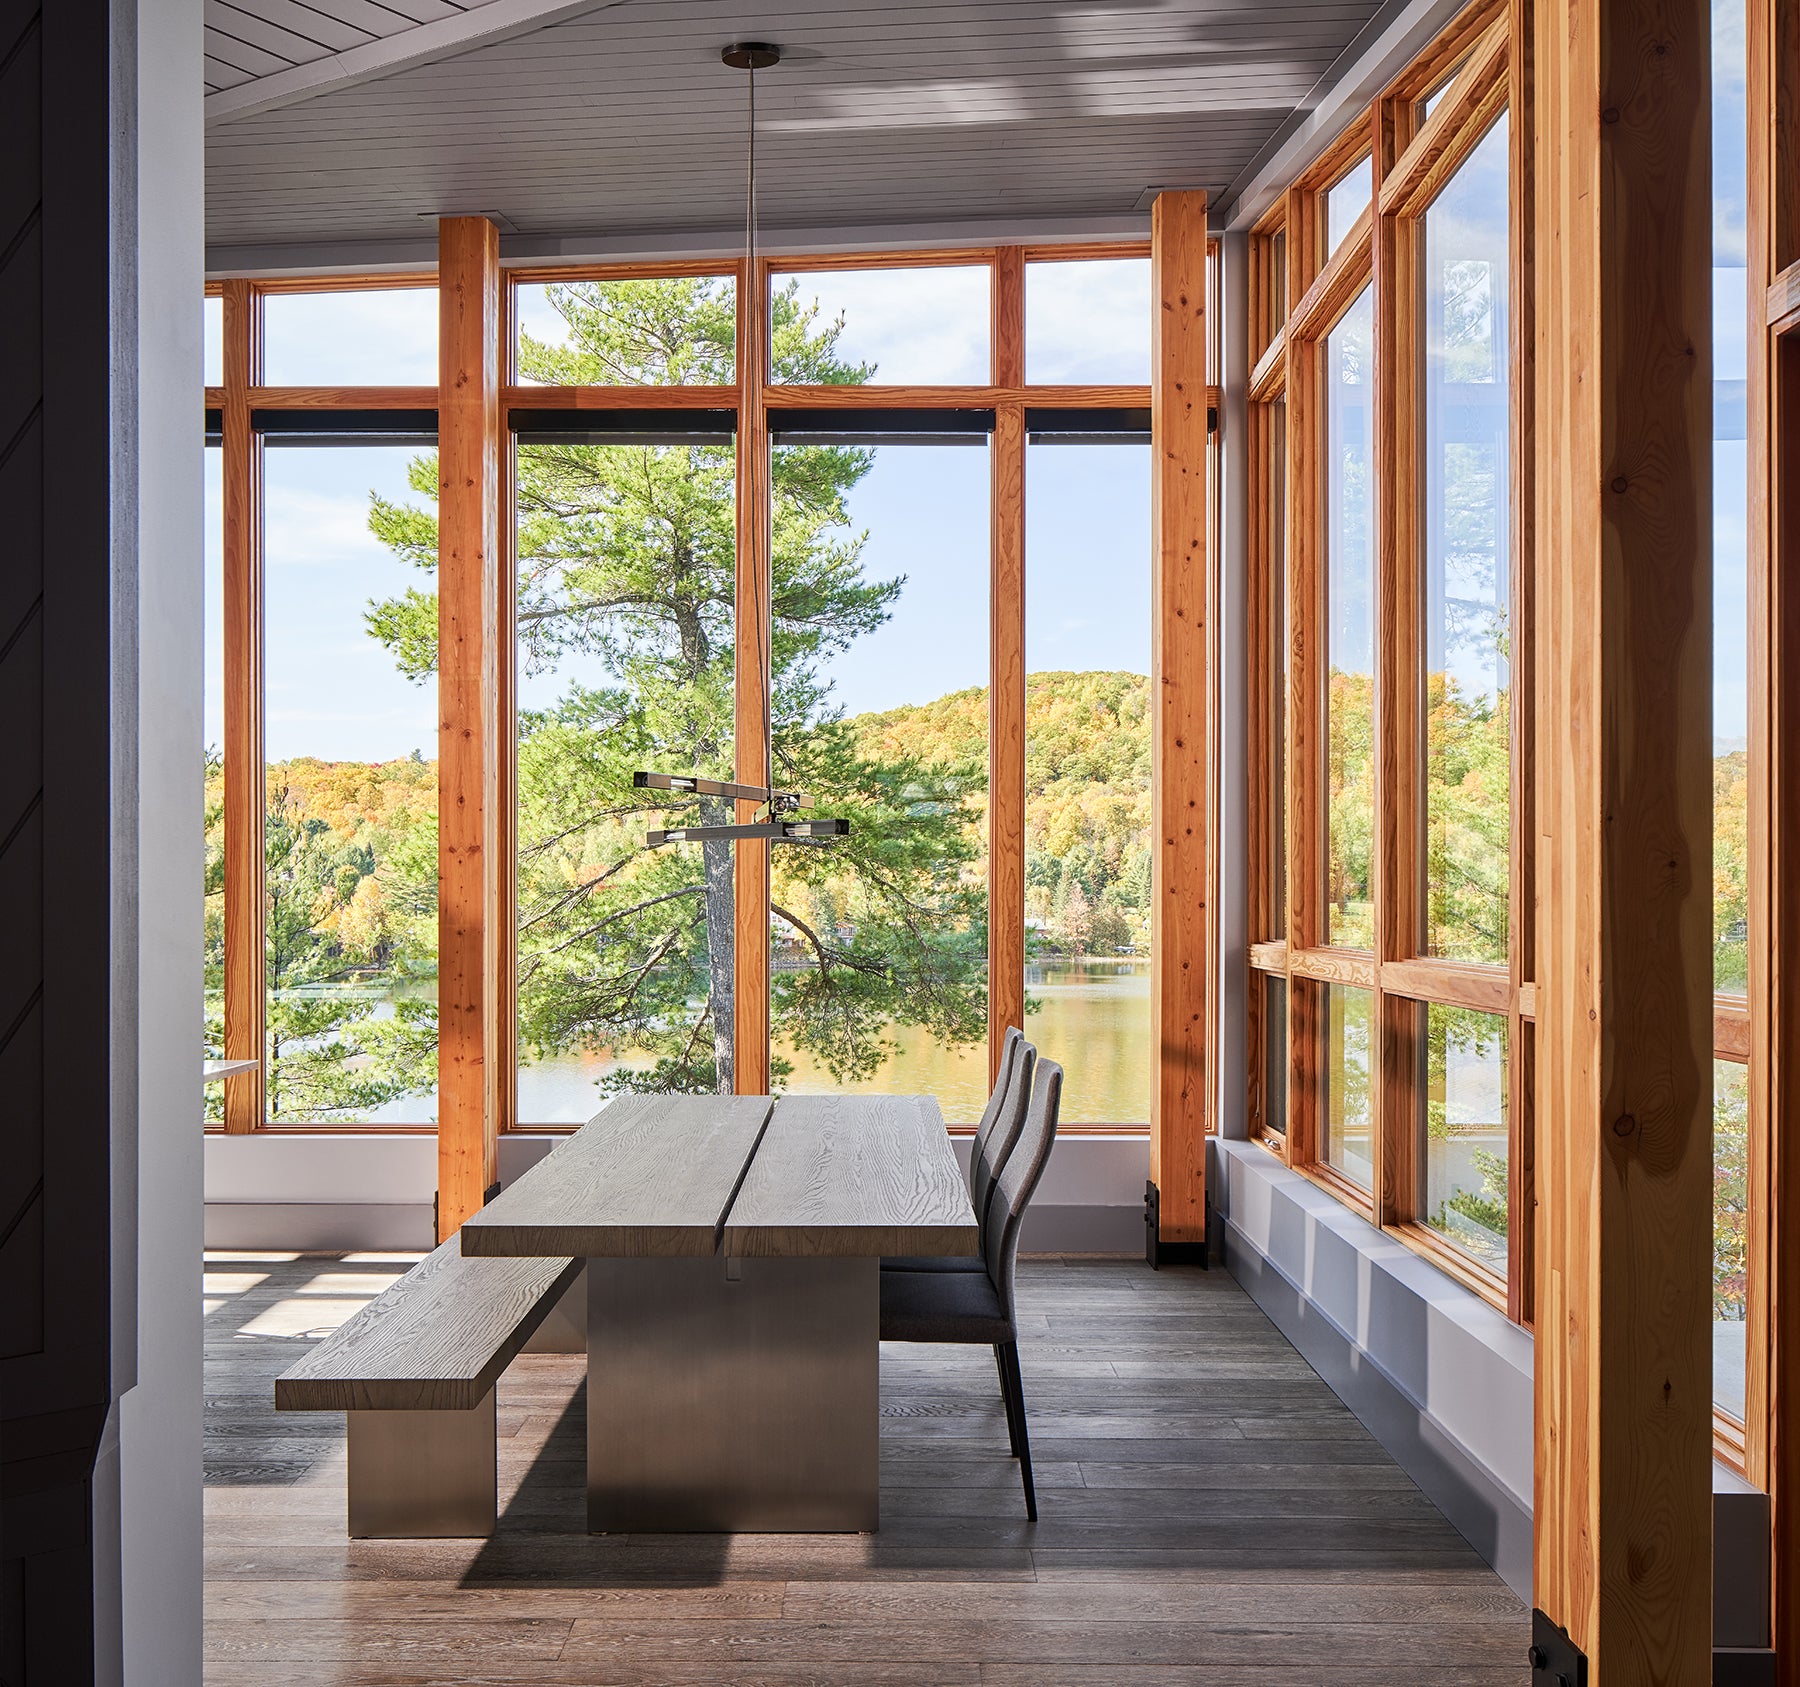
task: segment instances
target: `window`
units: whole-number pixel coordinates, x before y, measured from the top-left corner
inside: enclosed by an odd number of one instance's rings
[[[1714,1061],[1713,1389],[1715,1407],[1742,1422],[1746,1406],[1748,1276],[1749,1068],[1744,1062],[1723,1059]]]
[[[1265,588],[1271,640],[1267,670],[1267,751],[1270,800],[1269,916],[1263,936],[1272,940],[1285,939],[1287,926],[1287,860],[1289,813],[1286,748],[1289,672],[1289,634],[1286,585],[1287,573],[1287,405],[1284,398],[1269,405],[1266,447],[1270,462],[1269,541]]]
[[[219,448],[210,447],[204,451],[203,514],[204,575],[203,773],[204,853],[203,950],[203,1053],[208,1060],[223,1059],[224,883],[224,817],[223,762],[224,727],[223,494]],[[208,1119],[222,1118],[222,1093],[210,1084],[205,1093]]]
[[[1366,155],[1333,184],[1324,195],[1325,221],[1325,249],[1328,254],[1336,251],[1372,198],[1372,161]]]
[[[1423,1097],[1425,1141],[1422,1222],[1504,1279],[1510,1233],[1508,1217],[1507,1026],[1506,1017],[1432,1003],[1425,1006]]]
[[[1714,594],[1713,785],[1713,909],[1715,989],[1738,1011],[1747,1014],[1749,950],[1749,695],[1748,458],[1746,388],[1748,344],[1746,10],[1744,0],[1712,0],[1713,327],[1713,590]],[[1746,1409],[1748,1265],[1749,1071],[1747,1064],[1719,1059],[1714,1066],[1714,1398],[1717,1409],[1742,1422]]]
[[[1026,797],[1025,866],[1030,1037],[1066,1070],[1061,1116],[1071,1124],[1148,1124],[1154,1047],[1150,1009],[1151,898],[1150,551],[1150,446],[1142,443],[1070,443],[1051,435],[1035,437],[1027,452]]]
[[[270,449],[265,452],[265,1095],[269,1124],[419,1121],[433,1117],[436,1084],[437,814],[436,601],[416,589],[418,561],[435,558],[435,461],[399,446]]]
[[[1373,1097],[1371,1087],[1372,997],[1369,991],[1327,984],[1318,988],[1324,1007],[1321,1022],[1326,1044],[1320,1069],[1321,1089],[1319,1161],[1366,1193],[1373,1190]]]
[[[731,802],[633,789],[637,770],[734,778],[735,449],[730,435],[710,443],[521,443],[516,454],[518,621],[517,811],[518,1117],[522,1124],[580,1124],[618,1090],[728,1091],[734,1076],[734,898],[732,846],[724,841],[647,848],[647,831],[672,825],[731,823]],[[578,321],[588,321],[585,302],[569,301]]]
[[[519,383],[568,386],[729,385],[735,384],[736,286],[734,275],[688,277],[592,279],[546,282],[520,281],[514,288],[515,357]]]
[[[985,264],[907,268],[820,268],[774,274],[773,299],[791,304],[796,345],[811,344],[828,352],[828,364],[814,366],[803,356],[785,352],[777,327],[776,380],[809,385],[857,380],[883,385],[987,384],[991,378],[991,268]]]
[[[382,384],[432,386],[437,385],[439,351],[437,293],[432,285],[336,291],[274,291],[262,299],[264,383],[276,386],[320,385],[363,386]]]
[[[1528,495],[1511,459],[1514,264],[1509,145],[1505,65],[1487,57],[1482,94],[1429,151],[1408,148],[1426,92],[1443,86],[1444,43],[1432,43],[1251,236],[1249,338],[1275,347],[1254,373],[1249,411],[1251,702],[1253,787],[1250,864],[1249,1111],[1267,1144],[1411,1248],[1438,1262],[1521,1321],[1530,1320],[1531,1118],[1530,934],[1515,930],[1514,895],[1531,902],[1528,797],[1513,792],[1514,760],[1530,752],[1530,709],[1515,709],[1513,674],[1530,660],[1530,629],[1513,625],[1518,539],[1512,500]],[[1371,199],[1371,160],[1354,153],[1374,126],[1392,126],[1390,211],[1369,211],[1369,242],[1346,244]],[[1323,234],[1292,277],[1270,262],[1278,226]]]
[[[482,904],[516,973],[516,1089],[498,1102],[502,1125],[577,1125],[617,1090],[772,1089],[939,1093],[952,1123],[973,1123],[988,1093],[991,983],[1005,991],[1003,1016],[1072,1054],[1108,1043],[1089,1090],[1064,1101],[1083,1124],[1140,1128],[1148,1117],[1148,454],[1141,417],[1116,408],[1121,377],[1148,377],[1147,255],[1119,246],[1032,257],[1036,370],[1060,390],[1041,412],[993,385],[995,286],[1008,286],[1006,368],[1025,360],[1026,253],[970,262],[775,264],[764,438],[739,431],[738,273],[528,273],[509,287],[512,545],[517,570],[494,611],[515,633],[495,677],[499,725],[515,749],[498,770],[500,846],[517,867]],[[262,686],[223,757],[266,776],[267,802],[209,768],[209,1047],[227,998],[263,1073],[225,1090],[222,1126],[431,1128],[437,1115],[437,719],[436,288],[410,284],[353,289],[229,280],[220,284],[251,355],[231,359],[234,383],[295,389],[258,405],[214,478],[213,569],[261,607]],[[639,770],[731,778],[743,763],[737,690],[755,629],[737,600],[744,520],[770,521],[776,778],[853,827],[842,845],[772,849],[768,940],[752,960],[737,942],[755,881],[732,844],[647,843],[668,821],[751,819],[741,805],[637,787]],[[996,851],[1024,884],[1026,826],[990,836],[988,662],[1000,617],[1052,683],[1030,691],[1046,729],[1008,721],[1005,751],[1049,769],[1032,792],[1053,884],[1028,1004],[1022,905],[991,935],[988,885]],[[227,950],[221,889],[222,804],[235,836],[251,830],[268,942]],[[1099,629],[1082,625],[1096,552],[1106,546],[1138,579]],[[1037,613],[1028,630],[1022,594],[988,604],[1003,527],[1013,573],[1025,565],[1028,479]],[[218,486],[263,517],[223,533]],[[1073,332],[1082,310],[1106,316],[1110,339]],[[832,387],[870,386],[868,406],[846,412]],[[946,398],[878,387],[923,382],[964,387]],[[1089,692],[1111,701],[1108,718],[1076,718]],[[206,307],[223,358],[224,302]],[[768,987],[768,1047],[755,1010]]]
[[[1425,655],[1426,950],[1431,956],[1504,965],[1508,957],[1511,713],[1510,646],[1507,131],[1504,114],[1453,177],[1424,217],[1423,643]]]
[[[203,300],[202,341],[203,384],[207,386],[223,385],[223,297],[218,295],[207,295]]]
[[[985,433],[885,443],[827,442],[790,418],[772,453],[777,531],[777,760],[823,813],[850,819],[851,835],[827,850],[787,847],[772,853],[771,986],[774,1084],[783,1092],[933,1093],[950,1123],[973,1124],[988,1095],[987,998],[988,840],[987,832],[989,451]]]
[[[1287,1130],[1287,1083],[1288,1061],[1287,1021],[1287,982],[1274,974],[1263,974],[1261,983],[1262,1003],[1261,1035],[1263,1040],[1261,1125],[1266,1130],[1285,1137]]]
[[[1325,342],[1327,633],[1327,840],[1325,941],[1332,946],[1367,949],[1373,946],[1374,748],[1374,622],[1373,291],[1366,287]]]
[[[1143,385],[1150,382],[1151,275],[1149,258],[1033,262],[1026,266],[1026,380],[1033,383]]]

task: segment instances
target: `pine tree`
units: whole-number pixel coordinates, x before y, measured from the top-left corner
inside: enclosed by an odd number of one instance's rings
[[[611,1050],[630,1062],[612,1081],[642,1089],[729,1091],[733,1083],[733,844],[645,848],[647,827],[731,820],[729,804],[632,788],[635,769],[731,777],[734,741],[735,457],[725,444],[568,444],[521,447],[517,479],[519,661],[526,676],[557,676],[556,702],[520,713],[518,749],[520,1029],[526,1051]],[[873,461],[866,449],[804,446],[774,453],[772,526],[774,749],[778,781],[808,791],[821,813],[849,818],[851,837],[822,847],[779,845],[771,869],[776,930],[813,957],[813,966],[775,975],[775,1030],[845,1082],[868,1077],[893,1048],[883,1028],[899,1019],[956,1044],[985,1035],[985,909],[969,817],[986,784],[981,762],[866,753],[846,727],[822,668],[885,620],[904,581],[866,579],[844,500]],[[728,282],[684,279],[564,284],[546,290],[568,331],[564,345],[520,342],[521,373],[551,383],[732,382],[734,305]],[[822,322],[789,285],[773,300],[773,354],[777,379],[849,384],[873,372],[835,355],[841,322]],[[436,664],[436,595],[423,587],[374,607],[368,622],[406,673],[423,678]],[[437,563],[432,513],[375,500],[371,529],[428,575]],[[433,497],[435,461],[414,462],[410,484]]]

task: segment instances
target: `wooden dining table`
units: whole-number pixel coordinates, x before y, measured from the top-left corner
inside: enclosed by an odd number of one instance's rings
[[[978,1229],[965,1183],[934,1098],[826,1095],[741,1097],[622,1095],[462,1225],[464,1255],[585,1258],[588,1314],[588,1525],[591,1532],[752,1532],[871,1531],[879,1527],[879,1263],[884,1255],[975,1255]]]

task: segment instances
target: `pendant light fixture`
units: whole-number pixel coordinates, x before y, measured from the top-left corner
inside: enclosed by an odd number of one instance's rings
[[[715,826],[699,825],[652,830],[647,833],[647,846],[718,840],[759,839],[774,841],[811,841],[846,835],[850,824],[844,819],[798,820],[784,818],[812,805],[805,793],[776,789],[773,782],[772,663],[762,650],[763,620],[758,605],[755,617],[759,663],[768,661],[769,683],[763,694],[764,766],[769,785],[759,787],[698,777],[641,771],[634,774],[633,786],[757,803],[764,808],[764,818],[752,823]],[[763,42],[738,42],[721,49],[721,60],[727,67],[748,72],[748,126],[744,286],[759,286],[756,258],[755,72],[780,62],[780,47]]]

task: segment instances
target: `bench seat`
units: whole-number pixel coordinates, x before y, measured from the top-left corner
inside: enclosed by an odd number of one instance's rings
[[[582,1270],[580,1258],[466,1258],[454,1236],[275,1380],[275,1406],[282,1411],[344,1411],[347,1415],[350,1535],[361,1539],[491,1535],[496,1513],[495,1383]]]

